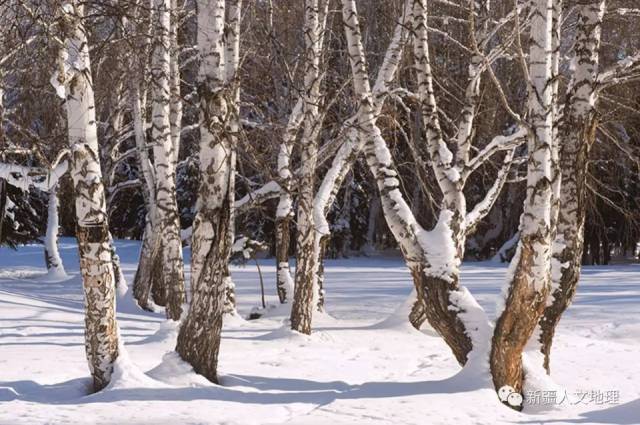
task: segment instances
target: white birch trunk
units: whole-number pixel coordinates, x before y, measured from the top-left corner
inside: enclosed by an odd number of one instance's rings
[[[236,149],[240,127],[240,83],[238,74],[240,58],[240,31],[242,2],[238,0],[228,1],[227,14],[227,22],[225,34],[225,55],[224,62],[225,84],[229,91],[228,102],[228,116],[224,138],[228,139],[227,143],[231,146],[230,153],[231,175],[229,191],[234,200],[235,189]],[[227,266],[225,281],[225,295],[224,314],[236,314],[235,285]],[[228,239],[233,242],[235,238],[235,208],[231,207],[228,231]]]
[[[450,212],[442,211],[438,226],[432,232],[427,232],[418,224],[400,190],[396,172],[393,168],[392,156],[375,122],[375,112],[366,69],[366,61],[362,44],[355,4],[354,0],[342,0],[343,21],[346,33],[355,91],[359,101],[359,125],[362,137],[366,140],[365,153],[367,162],[377,184],[385,217],[390,228],[401,248],[404,257],[412,273],[417,291],[421,291],[431,324],[443,337],[454,353],[460,363],[464,363],[473,346],[471,341],[482,335],[486,326],[484,313],[466,290],[458,287],[457,282],[451,275],[451,269],[458,265],[450,263],[449,258],[455,258],[456,248],[453,242],[450,224],[452,216]],[[447,255],[429,255],[430,244],[438,243],[437,251]],[[464,318],[474,321],[468,326],[463,323]]]
[[[522,360],[522,353],[534,330],[543,311],[551,285],[551,262],[553,183],[556,173],[553,167],[555,157],[553,101],[553,58],[554,2],[550,0],[534,0],[532,6],[531,36],[529,55],[529,72],[531,79],[529,91],[529,110],[531,131],[528,142],[529,156],[527,178],[527,192],[520,227],[520,237],[516,253],[511,266],[514,271],[509,277],[507,298],[495,326],[490,357],[490,365],[496,390],[508,384],[518,393],[522,393],[524,378]]]
[[[129,97],[138,163],[143,177],[142,191],[146,209],[145,226],[137,270],[134,279],[132,293],[138,304],[142,309],[154,311],[154,304],[150,298],[153,281],[157,280],[158,272],[154,271],[157,262],[153,252],[158,234],[155,225],[157,221],[156,206],[156,177],[150,160],[149,149],[145,127],[145,115],[147,100],[147,93],[142,84],[146,70],[140,70],[137,59],[133,55],[128,63],[132,74],[128,83]],[[146,26],[147,36],[136,48],[143,56],[147,55],[151,46],[153,26],[153,20],[149,18],[149,22]],[[122,23],[128,34],[137,32],[130,19]],[[149,8],[147,13],[151,14],[153,8]],[[134,4],[139,7],[139,1]]]
[[[276,212],[276,285],[280,303],[287,303],[293,295],[294,284],[289,265],[289,253],[290,231],[289,226],[293,213],[292,181],[291,160],[292,148],[303,117],[303,101],[301,97],[296,103],[289,118],[279,149],[277,161],[277,168],[279,183],[281,189]]]
[[[152,78],[152,129],[151,134],[154,160],[156,191],[156,216],[155,231],[159,233],[155,243],[160,245],[160,249],[155,248],[157,255],[161,255],[162,273],[152,284],[166,291],[166,311],[168,319],[179,320],[185,300],[184,276],[178,207],[176,197],[175,154],[175,145],[171,135],[171,89],[170,85],[171,69],[170,35],[171,31],[170,16],[170,0],[154,0],[154,38],[151,74]]]
[[[67,30],[65,36],[65,59],[58,77],[65,90],[69,141],[71,150],[70,171],[74,186],[78,241],[86,311],[85,322],[85,345],[95,390],[100,390],[108,384],[113,368],[113,363],[118,355],[118,334],[115,313],[115,287],[104,192],[99,161],[97,133],[89,51],[85,29],[83,24],[84,6],[73,1],[63,5],[63,16]]]
[[[316,233],[316,241],[313,254],[318,265],[318,282],[323,281],[323,270],[324,252],[330,236],[329,225],[327,221],[327,215],[336,198],[345,178],[364,146],[365,142],[360,136],[355,124],[358,119],[358,111],[356,114],[347,120],[340,129],[338,137],[343,139],[339,149],[332,161],[331,166],[325,175],[314,198],[313,210]],[[377,76],[373,89],[374,115],[377,120],[396,75],[409,32],[407,25],[411,18],[411,9],[407,0],[401,19],[396,26],[390,43],[386,51],[384,59]]]
[[[319,110],[321,74],[320,70],[321,40],[323,29],[319,0],[305,0],[305,21],[304,34],[305,44],[303,114],[303,132],[300,143],[301,149],[301,160],[300,183],[298,193],[296,263],[294,296],[291,312],[291,329],[310,335],[313,307],[318,303],[317,274],[318,261],[313,254],[317,237],[313,212],[315,178],[318,148],[318,139],[321,123]]]
[[[540,323],[539,344],[544,357],[543,365],[550,374],[550,352],[555,330],[561,316],[573,299],[579,278],[584,241],[584,226],[586,209],[585,200],[587,166],[590,146],[594,142],[596,90],[599,67],[599,52],[601,40],[601,28],[606,4],[605,0],[594,0],[577,5],[577,21],[573,63],[573,77],[569,84],[564,112],[558,133],[558,137],[561,144],[562,182],[559,195],[559,207],[557,223],[557,233],[552,249],[552,290]]]
[[[170,0],[171,19],[170,24],[170,121],[172,148],[173,155],[172,160],[174,168],[176,167],[179,159],[182,123],[183,107],[181,97],[181,89],[180,85],[181,81],[179,55],[178,32],[178,9],[177,0]]]
[[[192,302],[188,313],[180,329],[176,349],[182,358],[193,366],[194,371],[217,383],[217,369],[222,323],[224,313],[228,275],[228,262],[231,253],[234,197],[234,139],[226,136],[229,130],[229,119],[234,106],[229,104],[234,96],[226,85],[225,70],[225,47],[223,38],[225,23],[225,0],[202,0],[197,3],[198,43],[201,59],[198,89],[200,97],[200,163],[201,181],[192,238]],[[241,0],[234,0],[231,7],[241,11]]]
[[[49,192],[49,196],[47,220],[47,225],[45,237],[45,261],[49,275],[56,278],[62,278],[67,277],[58,248],[58,239],[59,217],[58,211],[59,205],[56,185],[51,188]]]

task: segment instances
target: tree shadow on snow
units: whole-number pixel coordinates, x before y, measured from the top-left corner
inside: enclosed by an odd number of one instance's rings
[[[338,400],[371,399],[469,392],[485,387],[486,383],[471,379],[463,379],[457,375],[443,380],[410,382],[368,382],[361,384],[351,384],[341,381],[324,382],[302,379],[262,377],[247,375],[225,375],[222,379],[226,386],[183,387],[153,388],[140,387],[107,389],[98,393],[87,395],[90,387],[90,378],[76,379],[52,385],[45,385],[32,381],[0,382],[0,401],[19,400],[52,405],[83,404],[125,401],[183,401],[206,400],[256,404],[287,404],[302,403],[323,405]]]
[[[539,424],[567,423],[584,424],[592,424],[596,423],[603,424],[630,425],[637,425],[640,421],[640,398],[630,402],[603,409],[590,411],[581,413],[579,418],[571,419],[562,418],[560,419],[538,419],[526,422],[524,423]]]

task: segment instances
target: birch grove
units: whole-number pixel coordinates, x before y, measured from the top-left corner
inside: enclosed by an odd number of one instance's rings
[[[252,345],[285,337],[295,341],[313,334],[341,299],[331,291],[369,291],[341,279],[342,268],[367,260],[385,270],[396,255],[405,266],[398,292],[409,298],[386,319],[365,328],[377,337],[399,322],[424,357],[432,355],[419,339],[428,334],[441,338],[466,376],[496,391],[496,402],[520,411],[531,400],[527,390],[546,384],[563,317],[580,290],[582,265],[638,262],[640,234],[640,128],[637,122],[640,64],[639,11],[624,0],[543,0],[491,1],[399,0],[379,2],[357,0],[251,1],[233,0],[110,0],[91,2],[14,0],[0,6],[0,85],[0,244],[13,248],[40,243],[47,282],[65,282],[79,275],[82,281],[85,349],[95,392],[130,373],[143,383],[173,369],[192,370],[216,385],[228,385],[218,365],[238,367],[242,359],[224,363],[227,325],[252,329]],[[158,334],[174,347],[157,368],[136,375],[117,326],[116,299],[127,322],[137,320],[134,312],[167,320]],[[499,295],[476,294],[464,271],[470,261],[509,262]],[[70,264],[61,237],[77,239],[80,267]],[[300,341],[334,345],[314,336]],[[378,294],[381,316],[389,301]],[[485,311],[489,297],[498,307]],[[491,262],[476,267],[500,267]]]

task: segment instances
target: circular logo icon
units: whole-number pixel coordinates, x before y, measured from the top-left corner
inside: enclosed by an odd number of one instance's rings
[[[514,388],[508,385],[506,385],[501,387],[498,391],[498,395],[500,400],[508,404],[513,407],[518,407],[522,405],[523,399],[522,395],[520,393],[516,392]]]

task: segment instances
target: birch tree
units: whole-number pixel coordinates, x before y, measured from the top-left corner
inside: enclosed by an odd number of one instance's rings
[[[314,198],[313,209],[315,228],[317,234],[313,254],[319,266],[317,271],[318,289],[324,291],[322,283],[324,279],[322,266],[325,254],[325,250],[330,236],[330,231],[327,216],[346,177],[352,168],[353,164],[362,151],[366,140],[360,136],[357,124],[360,111],[358,109],[355,114],[343,123],[335,139],[340,143],[339,148],[332,160],[331,164],[324,177]],[[372,90],[372,97],[374,104],[374,116],[377,120],[387,99],[392,91],[392,86],[397,74],[405,45],[409,37],[408,23],[411,19],[412,11],[407,1],[402,14],[395,27],[392,38],[386,51]]]
[[[357,96],[359,112],[358,117],[360,136],[365,139],[364,155],[377,185],[384,214],[390,229],[397,240],[423,302],[429,321],[445,340],[460,363],[464,364],[472,347],[472,332],[480,333],[487,326],[482,310],[464,287],[460,287],[456,276],[452,274],[459,262],[451,228],[452,211],[443,210],[437,226],[431,231],[427,231],[418,224],[400,190],[397,173],[394,169],[392,157],[379,129],[375,123],[375,116],[355,2],[351,0],[342,0],[342,12],[352,70],[354,89]],[[414,4],[414,32],[420,32],[419,25],[425,25],[425,5],[417,0]],[[437,246],[438,254],[432,251]]]
[[[320,59],[322,47],[322,36],[328,3],[324,2],[325,11],[321,13],[319,0],[305,0],[305,11],[304,36],[305,41],[304,68],[304,89],[302,110],[303,118],[303,132],[300,143],[301,153],[301,169],[298,195],[296,260],[295,289],[291,312],[291,328],[300,332],[310,334],[313,305],[317,295],[316,276],[318,263],[314,253],[317,237],[313,212],[314,189],[318,149],[318,139],[322,124],[319,107],[321,97],[320,88],[321,80]]]
[[[559,195],[559,214],[557,224],[557,235],[553,244],[552,259],[552,289],[547,306],[540,321],[539,347],[544,356],[544,367],[550,374],[550,354],[553,337],[561,316],[573,299],[579,279],[584,243],[584,229],[586,209],[586,182],[588,162],[590,149],[595,140],[595,132],[597,123],[596,108],[598,80],[602,22],[606,7],[605,0],[583,2],[577,5],[576,30],[572,62],[573,76],[568,86],[558,136],[561,142],[562,182]]]
[[[294,283],[289,266],[290,224],[293,214],[292,182],[293,178],[291,167],[291,158],[293,147],[302,119],[302,112],[303,100],[301,96],[296,102],[290,115],[277,156],[277,170],[279,182],[280,193],[276,210],[275,225],[276,267],[276,284],[278,296],[281,303],[287,302],[293,297]]]
[[[192,268],[191,281],[192,299],[189,311],[180,328],[176,350],[183,359],[191,364],[195,371],[213,382],[217,382],[217,365],[228,277],[228,263],[232,245],[235,167],[234,140],[229,134],[229,117],[237,107],[229,104],[235,102],[225,74],[225,0],[199,1],[197,5],[198,43],[201,59],[198,87],[200,102],[200,167],[201,177],[196,216],[193,227],[192,246]],[[229,4],[229,18],[239,20],[242,3],[236,0]]]
[[[64,20],[65,37],[60,70],[55,79],[64,90],[71,155],[69,167],[74,186],[78,244],[85,302],[85,346],[95,391],[104,388],[110,380],[114,362],[118,355],[118,334],[115,313],[115,285],[107,219],[105,196],[99,160],[97,133],[89,51],[86,30],[83,22],[85,6],[73,1],[62,6],[62,16]]]
[[[161,282],[153,282],[166,290],[166,312],[169,319],[178,320],[182,312],[182,305],[185,301],[184,276],[180,227],[176,195],[175,171],[177,162],[177,148],[179,138],[174,134],[180,130],[173,129],[176,117],[175,102],[170,101],[174,94],[171,88],[172,69],[171,48],[172,29],[171,22],[170,0],[154,0],[154,37],[151,73],[152,81],[152,122],[151,141],[153,148],[155,175],[155,230],[158,234],[154,254],[161,256],[162,260],[153,263],[162,265]]]
[[[554,180],[560,177],[557,171],[557,145],[554,139],[554,109],[553,104],[554,46],[554,21],[558,22],[558,9],[551,0],[537,0],[532,2],[531,38],[530,42],[528,76],[530,80],[528,102],[531,129],[528,140],[527,191],[520,227],[520,237],[508,278],[508,286],[504,309],[500,313],[495,325],[490,356],[490,365],[495,389],[508,385],[521,394],[524,380],[522,354],[544,310],[551,287],[551,251],[553,234],[552,221],[553,192]]]

